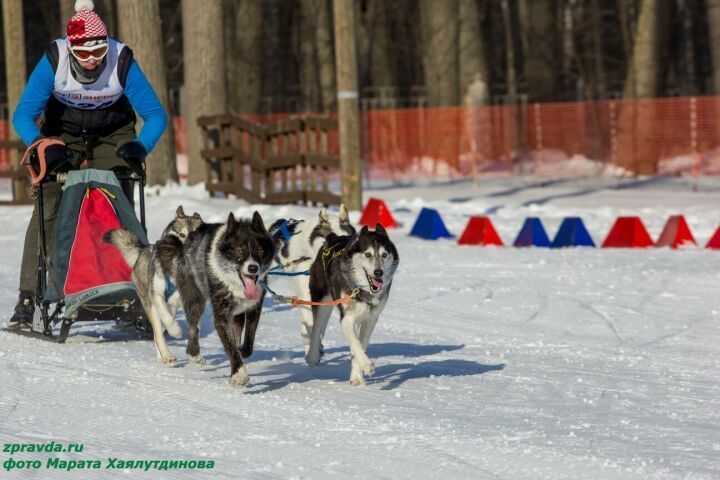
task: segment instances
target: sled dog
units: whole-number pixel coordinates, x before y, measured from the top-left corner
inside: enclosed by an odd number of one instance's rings
[[[308,270],[317,253],[330,233],[338,235],[354,235],[356,231],[349,221],[348,212],[343,204],[337,217],[331,217],[323,207],[317,218],[295,222],[284,219],[278,220],[271,225],[270,231],[275,243],[276,251],[275,263],[287,265],[282,271],[289,272],[300,272]],[[301,306],[301,323],[300,330],[306,355],[310,344],[310,332],[313,326],[313,313],[309,307]],[[306,274],[288,277],[296,296],[300,299],[310,300],[309,278]],[[281,229],[284,223],[286,230]],[[322,344],[320,348],[322,355]]]
[[[250,219],[236,219],[231,212],[225,223],[205,223],[191,233],[184,244],[174,237],[166,237],[157,243],[158,255],[164,269],[174,274],[189,326],[187,353],[193,363],[202,364],[206,361],[201,357],[198,338],[201,316],[208,300],[212,306],[215,329],[229,359],[231,368],[230,384],[244,386],[249,380],[243,361],[252,354],[256,330],[258,325],[265,291],[257,281],[263,279],[272,262],[274,251],[273,243],[258,212]],[[244,330],[243,346],[238,347]]]
[[[104,237],[104,242],[114,244],[121,252],[126,262],[132,269],[132,280],[135,286],[139,297],[153,329],[153,336],[158,360],[166,364],[173,364],[177,359],[170,353],[162,331],[166,329],[170,335],[176,338],[182,338],[182,331],[175,318],[177,310],[181,304],[180,294],[177,290],[170,292],[157,254],[155,245],[143,245],[132,232],[123,229],[109,230]],[[169,223],[162,233],[161,239],[171,237],[181,242],[185,241],[190,233],[198,228],[203,222],[201,216],[196,212],[191,216],[186,216],[181,205],[179,206],[174,219]],[[172,275],[168,278],[172,283]]]
[[[346,296],[352,297],[348,303],[338,305],[342,329],[349,343],[351,354],[350,384],[361,385],[365,383],[364,377],[374,373],[374,366],[367,354],[369,340],[388,299],[393,278],[399,262],[398,252],[382,225],[377,224],[375,231],[370,231],[366,225],[356,234],[349,236],[328,235],[326,242],[319,251],[311,267],[309,287],[312,302],[325,302],[338,300]],[[310,345],[305,359],[310,366],[316,365],[320,358],[320,342],[333,309],[333,306],[312,306],[313,322]]]

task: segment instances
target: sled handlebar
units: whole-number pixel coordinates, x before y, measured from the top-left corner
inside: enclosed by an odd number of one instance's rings
[[[88,167],[93,168],[94,154],[94,147],[101,145],[107,145],[117,147],[119,142],[99,135],[85,134],[81,134],[80,138],[67,142],[66,146],[75,145],[85,145],[85,155],[88,163]],[[135,181],[144,182],[146,175],[144,165],[144,160],[134,159],[127,159],[130,169],[121,167],[114,170],[117,177],[121,180],[125,179]]]

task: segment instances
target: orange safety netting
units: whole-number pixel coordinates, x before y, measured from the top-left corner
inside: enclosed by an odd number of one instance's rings
[[[399,178],[426,176],[459,176],[520,173],[534,175],[559,177],[607,174],[687,174],[720,175],[720,125],[717,120],[720,97],[687,97],[642,100],[615,100],[502,106],[375,110],[364,113],[364,135],[365,157],[371,168]]]
[[[457,178],[473,176],[518,174],[557,177],[636,174],[691,175],[720,175],[720,97],[677,97],[657,99],[618,100],[469,107],[460,106],[427,108],[379,109],[362,112],[362,135],[363,167],[366,177],[400,180],[419,178]],[[185,153],[185,122],[181,116],[173,120],[177,153]],[[260,123],[266,123],[304,114],[279,113],[270,115],[245,115],[246,119]],[[329,153],[338,153],[337,133],[328,135]],[[9,158],[6,151],[0,151],[0,169],[9,169]],[[7,122],[0,121],[0,140],[7,138]]]

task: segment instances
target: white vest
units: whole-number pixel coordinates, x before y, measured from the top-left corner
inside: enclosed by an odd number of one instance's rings
[[[118,77],[118,58],[121,51],[126,45],[114,39],[109,38],[108,52],[105,58],[106,64],[104,70],[94,82],[87,84],[80,83],[73,77],[70,64],[72,55],[68,50],[67,40],[63,38],[55,41],[58,48],[59,57],[55,77],[53,94],[56,99],[67,106],[85,110],[93,110],[110,106],[124,95],[124,89]]]

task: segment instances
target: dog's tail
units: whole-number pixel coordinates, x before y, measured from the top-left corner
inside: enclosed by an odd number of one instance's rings
[[[184,253],[184,246],[181,240],[177,236],[169,235],[161,238],[155,245],[155,251],[158,258],[164,271],[172,274],[176,271],[177,265]]]
[[[106,243],[113,244],[118,248],[126,262],[131,268],[135,265],[142,251],[146,246],[141,243],[137,236],[128,230],[120,229],[113,229],[105,233],[102,240]]]

